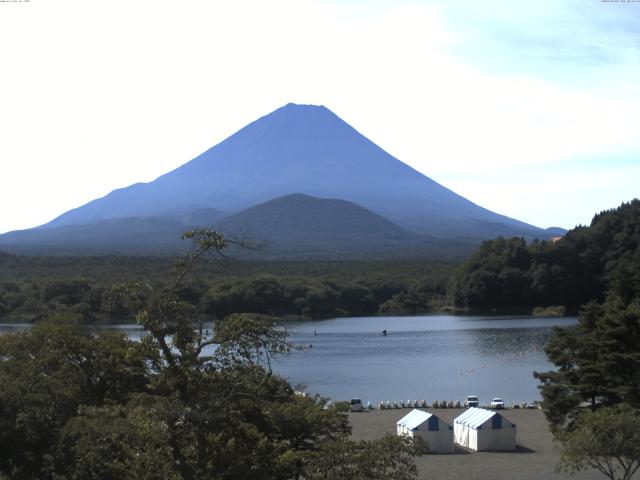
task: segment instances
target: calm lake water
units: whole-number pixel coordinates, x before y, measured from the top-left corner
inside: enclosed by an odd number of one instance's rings
[[[493,317],[429,315],[412,317],[360,317],[290,323],[291,340],[305,349],[277,359],[273,364],[274,370],[289,379],[292,384],[306,384],[305,390],[338,400],[357,397],[375,404],[383,400],[460,400],[471,394],[479,395],[481,402],[489,402],[493,396],[500,396],[508,403],[536,400],[540,398],[533,372],[553,369],[542,349],[552,333],[552,326],[568,326],[577,323],[575,318]],[[142,332],[136,325],[117,326],[133,338],[139,338]],[[0,325],[0,333],[25,329],[20,325]],[[386,329],[389,335],[383,336],[381,332]]]
[[[508,403],[537,400],[541,398],[532,372],[554,369],[547,360],[543,348],[551,335],[553,326],[568,326],[576,323],[576,318],[488,317],[434,316],[347,318],[292,324],[292,339],[295,343],[312,347],[280,359],[274,369],[294,383],[305,383],[307,391],[340,400],[358,397],[375,405],[381,400],[425,399],[430,403],[434,400],[464,400],[468,394],[479,395],[481,402],[489,402],[493,396],[500,396]],[[380,333],[385,329],[389,332],[386,337]]]

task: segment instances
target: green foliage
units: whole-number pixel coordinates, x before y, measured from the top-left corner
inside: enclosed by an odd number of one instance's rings
[[[415,479],[416,467],[412,460],[418,451],[405,441],[391,437],[378,442],[356,443],[347,440],[350,430],[345,411],[339,405],[326,408],[324,399],[297,396],[287,381],[272,373],[269,359],[294,347],[287,342],[286,331],[275,323],[273,318],[247,314],[232,314],[216,324],[214,333],[203,327],[203,308],[185,280],[203,254],[223,250],[228,243],[214,232],[202,231],[185,236],[195,241],[195,250],[178,263],[171,282],[139,282],[112,292],[121,305],[138,309],[137,319],[149,334],[138,343],[115,333],[90,334],[83,329],[72,314],[38,323],[29,332],[0,336],[0,477],[15,479],[47,478],[66,479],[104,478],[157,479],[215,478],[220,480],[328,478],[330,470],[336,473],[330,478]],[[367,294],[360,288],[349,293],[352,299]],[[69,293],[56,287],[52,298]]]
[[[155,479],[180,479],[179,475],[174,473],[171,463],[171,454],[166,429],[159,418],[158,411],[148,398],[143,402],[133,402],[127,405],[108,405],[101,407],[81,407],[77,415],[69,420],[61,430],[55,453],[55,471],[64,472],[65,477],[71,479],[106,478]]]
[[[287,333],[285,329],[278,326],[274,318],[255,316],[244,314],[233,314],[218,323],[213,341],[219,346],[215,353],[215,359],[223,359],[229,365],[239,364],[256,365],[266,365],[269,374],[272,374],[271,363],[271,356],[287,353],[294,347],[287,342]],[[209,357],[200,357],[205,359]]]
[[[206,315],[220,319],[234,312],[255,313],[292,318],[327,318],[346,315],[405,314],[423,313],[443,306],[446,302],[446,288],[453,265],[432,262],[333,261],[263,262],[238,261],[220,257],[216,262],[199,256],[194,267],[198,277],[184,280],[175,294],[183,301],[197,305]],[[140,306],[131,295],[132,284],[153,284],[155,289],[174,287],[176,274],[169,259],[157,257],[64,257],[23,257],[0,254],[0,322],[31,323],[60,312],[77,315],[85,324],[133,322]],[[182,258],[182,267],[191,260]]]
[[[612,405],[624,403],[640,409],[640,282],[630,280],[627,274],[627,268],[640,268],[640,250],[626,266],[613,273],[612,286],[603,304],[589,303],[582,311],[577,326],[566,328],[557,328],[545,349],[550,361],[556,365],[557,371],[535,374],[542,382],[541,390],[544,401],[543,406],[550,421],[555,428],[562,428],[577,416],[581,402],[588,402],[594,407],[598,404]],[[629,290],[635,292],[635,296],[628,295]]]
[[[577,325],[569,328],[557,328],[545,349],[550,360],[558,369],[554,371],[534,374],[542,383],[543,408],[555,436],[564,446],[561,469],[574,473],[589,467],[598,470],[611,479],[629,479],[640,465],[640,365],[640,248],[639,244],[640,232],[638,202],[634,201],[631,205],[621,207],[616,214],[602,214],[594,220],[596,227],[591,240],[607,238],[604,230],[609,229],[610,244],[601,245],[605,276],[608,286],[604,303],[591,302],[583,308]],[[597,246],[584,250],[589,261],[594,262],[593,251]]]
[[[146,362],[142,347],[129,341],[122,335],[110,332],[94,336],[84,332],[67,318],[59,317],[37,325],[28,332],[0,337],[0,442],[0,470],[17,478],[36,478],[50,464],[56,439],[65,423],[74,416],[81,405],[103,405],[107,403],[124,401],[131,393],[145,391],[148,377]]]
[[[563,305],[575,313],[580,306],[592,301],[603,302],[608,285],[614,276],[620,278],[623,269],[630,278],[638,275],[637,271],[628,267],[630,258],[634,256],[640,247],[640,200],[634,200],[615,209],[597,214],[589,227],[578,227],[570,231],[557,242],[534,242],[528,245],[520,238],[507,239],[501,238],[483,243],[478,251],[467,260],[455,273],[449,294],[455,306],[481,310],[531,310],[535,307],[543,307]],[[627,297],[633,292],[627,287]]]
[[[503,307],[516,307],[529,304],[528,291],[523,270],[527,268],[530,261],[530,257],[525,241],[518,238],[509,239],[500,238],[492,241],[484,242],[476,253],[458,270],[453,284],[452,293],[455,305],[486,309],[498,306]]]
[[[591,468],[596,469],[611,480],[630,480],[640,467],[640,411],[624,407],[604,407],[594,412],[586,411],[581,414],[574,428],[558,436],[563,446],[563,451],[559,469],[571,473],[576,473]]]

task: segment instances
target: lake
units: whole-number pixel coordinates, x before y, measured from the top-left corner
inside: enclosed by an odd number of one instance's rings
[[[312,347],[279,359],[273,369],[294,383],[305,383],[307,391],[340,400],[356,397],[376,405],[381,400],[426,400],[430,403],[434,400],[463,400],[470,394],[479,395],[481,402],[489,402],[493,396],[501,396],[507,404],[540,399],[537,380],[533,379],[533,372],[554,369],[547,360],[543,349],[551,334],[553,326],[568,326],[577,323],[577,318],[494,317],[431,315],[415,317],[377,317],[345,318],[292,324],[292,340],[298,344]],[[381,334],[385,328],[388,332],[387,337]]]
[[[354,397],[377,404],[380,400],[426,400],[430,403],[436,400],[463,400],[470,394],[479,395],[482,403],[490,401],[493,396],[501,396],[507,404],[541,399],[532,372],[549,370],[554,367],[547,361],[543,349],[551,334],[553,326],[568,326],[576,323],[576,318],[543,318],[504,316],[469,316],[428,315],[409,317],[358,317],[290,323],[291,340],[305,349],[279,358],[273,363],[274,370],[289,379],[292,384],[306,384],[305,390],[338,400],[345,400]],[[136,325],[110,327],[125,331],[131,338],[139,338],[142,332]],[[0,333],[21,330],[28,327],[20,325],[0,325]],[[381,335],[386,328],[388,336]]]

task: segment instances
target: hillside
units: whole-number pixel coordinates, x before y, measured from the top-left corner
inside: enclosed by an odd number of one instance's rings
[[[11,232],[0,237],[0,250],[8,252],[50,254],[81,254],[118,253],[149,254],[175,252],[179,247],[179,238],[188,227],[177,221],[165,219],[147,218],[124,218],[122,219],[111,219],[90,224],[64,226],[44,229],[37,229]]]
[[[484,310],[543,307],[559,305],[564,306],[571,312],[576,312],[579,307],[593,301],[602,302],[608,289],[615,287],[617,291],[632,294],[634,285],[640,285],[640,200],[636,199],[617,208],[596,214],[590,225],[574,228],[558,241],[526,243],[520,239],[498,239],[486,242],[457,270],[450,292],[456,306]]]
[[[180,237],[185,231],[197,227],[211,225],[221,217],[220,212],[212,209],[199,209],[192,212],[159,217],[133,217],[109,219],[86,224],[72,225],[16,231],[0,235],[0,250],[17,253],[64,254],[89,254],[112,253],[135,254],[173,254],[186,248]]]
[[[231,238],[242,239],[258,247],[257,250],[231,249],[233,255],[241,258],[302,259],[348,258],[355,259],[386,258],[433,258],[462,259],[472,252],[476,246],[471,242],[437,239],[409,232],[382,217],[351,202],[332,199],[319,199],[302,194],[293,194],[257,205],[222,219],[220,213],[211,209],[201,209],[175,217],[137,218],[110,219],[82,225],[70,225],[13,232],[0,236],[0,250],[12,253],[80,255],[119,254],[172,255],[188,248],[190,243],[180,240],[186,230],[197,228],[215,228]]]
[[[292,194],[260,204],[228,217],[215,224],[215,229],[229,236],[253,240],[261,246],[262,253],[269,256],[293,258],[297,257],[314,258],[342,257],[363,258],[378,256],[393,258],[412,257],[434,257],[440,255],[449,258],[460,258],[470,253],[473,248],[472,244],[461,242],[439,240],[411,233],[380,216],[351,202],[333,199],[320,199],[302,194]]]
[[[332,199],[320,199],[302,194],[291,194],[252,207],[222,220],[216,224],[217,229],[225,233],[237,232],[247,228],[254,232],[257,238],[270,239],[288,237],[309,239],[321,237],[373,235],[383,238],[411,238],[415,236],[384,218],[351,202]]]

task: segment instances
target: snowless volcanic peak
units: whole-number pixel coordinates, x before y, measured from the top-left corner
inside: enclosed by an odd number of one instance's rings
[[[467,200],[393,157],[364,136],[324,106],[300,105],[290,103],[253,122],[189,162],[149,183],[131,185],[63,214],[44,227],[83,224],[122,217],[156,217],[208,208],[229,215],[263,202],[294,193],[353,202],[411,231],[439,237],[466,237],[489,238],[499,235],[518,235],[543,238],[550,236],[544,230],[489,211]]]

